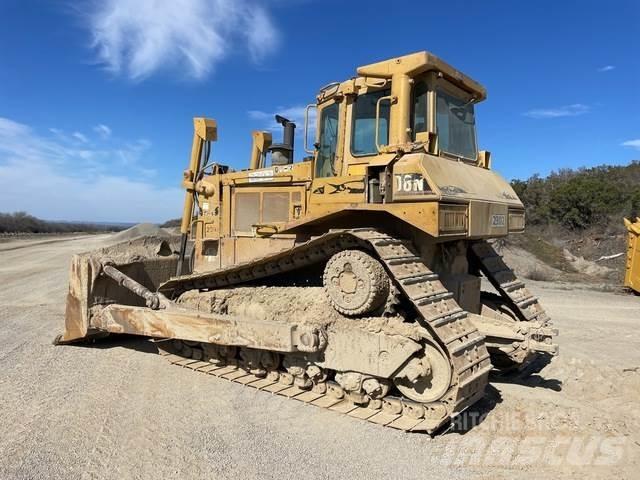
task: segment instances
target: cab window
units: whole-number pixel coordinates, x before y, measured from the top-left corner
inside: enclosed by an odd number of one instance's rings
[[[436,115],[437,131],[439,148],[443,151],[456,156],[472,160],[476,159],[477,153],[475,123],[474,106],[472,102],[463,100],[449,94],[441,89],[437,89]]]
[[[428,96],[427,82],[421,81],[415,85],[412,109],[412,138],[415,142],[417,133],[428,131]]]
[[[338,132],[338,124],[339,108],[338,104],[334,103],[322,109],[321,113],[319,129],[319,143],[315,171],[316,169],[316,177],[326,177],[335,176],[334,164],[336,152]]]
[[[364,94],[357,97],[354,103],[354,108],[352,129],[351,150],[352,155],[357,156],[373,155],[378,153],[375,140],[376,120],[376,106],[378,99],[390,95],[390,90],[386,89],[378,91]],[[379,145],[384,145],[388,144],[388,132],[390,104],[387,100],[380,103],[380,113],[378,137]]]

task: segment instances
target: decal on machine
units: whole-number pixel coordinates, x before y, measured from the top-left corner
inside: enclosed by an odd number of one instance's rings
[[[360,194],[364,193],[364,182],[361,180],[352,180],[336,184],[332,183],[328,183],[320,186],[314,189],[312,193],[315,194],[326,194],[330,195],[343,193],[348,194]]]
[[[430,188],[424,177],[419,173],[411,173],[407,174],[394,174],[395,184],[395,191],[399,194],[417,194],[430,192]]]
[[[249,183],[266,182],[274,180],[274,176],[279,173],[287,172],[291,172],[293,168],[291,164],[287,165],[283,165],[275,166],[272,168],[250,172],[248,175],[248,179]]]
[[[274,169],[276,174],[278,173],[287,172],[291,172],[293,166],[290,164],[286,165],[275,166]]]
[[[439,187],[440,189],[443,194],[452,195],[464,194],[467,193],[465,190],[457,186],[452,185],[448,185],[446,186],[441,186]]]
[[[506,215],[502,214],[495,214],[491,216],[491,227],[505,227],[506,225]]]
[[[260,170],[248,173],[248,179],[249,183],[261,182],[272,181],[275,173],[273,169],[269,169],[265,170]]]

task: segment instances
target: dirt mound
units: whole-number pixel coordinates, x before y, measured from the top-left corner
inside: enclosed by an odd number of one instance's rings
[[[586,259],[582,256],[573,255],[566,247],[563,251],[565,257],[571,264],[576,271],[595,277],[607,278],[616,273],[615,270],[606,266],[597,264],[596,262]]]
[[[173,256],[178,247],[177,242],[171,242],[171,238],[159,238],[156,236],[143,236],[137,237],[132,240],[126,240],[111,244],[106,247],[84,253],[83,255],[90,258],[96,262],[100,262],[109,261],[118,264],[124,264],[161,257]]]
[[[287,287],[257,286],[255,287],[236,287],[205,292],[191,291],[184,293],[177,301],[186,306],[209,313],[226,314],[244,318],[290,323],[301,323],[348,328],[353,327],[376,333],[379,332],[400,333],[415,339],[415,326],[408,323],[404,324],[400,317],[369,317],[356,319],[344,316],[337,312],[329,303],[322,287]]]
[[[193,291],[187,292],[180,297],[179,302],[202,311],[221,314],[228,314],[248,317],[261,320],[279,320],[283,321],[309,319],[329,322],[344,318],[330,306],[322,287],[274,287],[258,286],[256,287],[240,287],[203,292]]]
[[[617,262],[624,262],[624,255],[615,255],[610,259],[594,256],[596,251],[591,249],[589,255],[577,254],[569,241],[558,236],[555,231],[527,233],[491,242],[505,261],[519,276],[535,281],[574,282],[598,285],[598,288],[611,288],[619,284],[620,269],[613,268]],[[610,253],[606,249],[601,251],[605,253]],[[607,261],[606,265],[598,262]],[[582,243],[587,242],[585,236]]]
[[[145,237],[170,238],[171,236],[167,231],[157,225],[149,223],[142,223],[113,235],[112,240],[117,243],[128,241],[141,237]]]
[[[508,244],[497,247],[498,253],[502,256],[506,264],[510,266],[518,276],[534,280],[555,281],[561,280],[564,276],[564,272],[547,264],[535,255],[517,245]]]
[[[575,280],[586,282],[605,282],[611,285],[619,285],[624,275],[626,258],[624,254],[626,250],[626,233],[621,221],[584,230],[569,230],[558,227],[548,226],[528,226],[525,234],[513,235],[501,242],[520,247],[538,258],[548,265],[567,274],[574,275],[571,279],[565,277],[562,281]],[[553,275],[549,280],[554,280]]]

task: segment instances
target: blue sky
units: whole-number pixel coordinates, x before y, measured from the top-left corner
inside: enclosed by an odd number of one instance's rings
[[[302,109],[322,85],[354,76],[356,66],[426,48],[488,87],[488,99],[477,107],[479,147],[492,151],[494,168],[508,178],[523,178],[535,173],[546,174],[558,168],[627,163],[640,157],[640,1],[419,1],[369,2],[364,9],[354,2],[281,0],[259,2],[255,0],[109,0],[73,1],[0,0],[0,211],[25,210],[42,218],[109,221],[160,221],[180,215],[183,194],[178,186],[191,146],[192,116],[210,116],[219,122],[219,140],[212,149],[215,160],[239,168],[248,162],[251,129],[271,128],[271,113],[280,112],[300,121]]]

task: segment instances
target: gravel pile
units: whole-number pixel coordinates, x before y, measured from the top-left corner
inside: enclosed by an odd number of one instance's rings
[[[147,237],[170,238],[171,236],[167,231],[157,225],[150,223],[142,223],[113,235],[112,240],[117,243],[128,241],[141,237]]]

